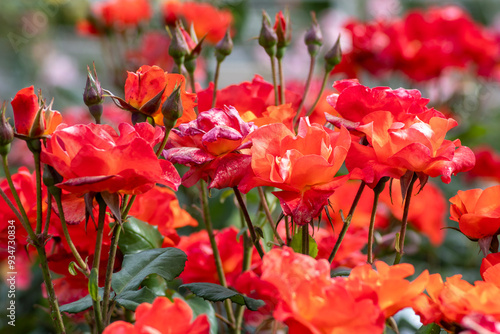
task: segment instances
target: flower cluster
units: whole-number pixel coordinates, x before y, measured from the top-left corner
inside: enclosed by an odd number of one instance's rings
[[[352,49],[344,56],[341,64],[333,71],[346,73],[350,77],[355,77],[361,68],[375,75],[381,75],[391,71],[400,71],[414,81],[425,81],[438,77],[449,68],[465,69],[474,66],[478,75],[489,77],[496,77],[492,72],[500,59],[500,50],[496,34],[475,22],[461,7],[451,6],[437,7],[426,10],[415,10],[408,12],[403,18],[383,19],[367,23],[354,20],[348,22],[344,27],[352,43]]]

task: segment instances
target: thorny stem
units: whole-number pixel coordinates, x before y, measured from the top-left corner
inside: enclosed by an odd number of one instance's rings
[[[219,280],[221,285],[227,288],[227,284],[224,273],[223,269],[222,262],[218,248],[216,242],[212,224],[210,216],[208,199],[208,195],[206,189],[206,183],[202,180],[200,180],[200,192],[202,208],[202,213],[205,224],[213,253],[218,275]],[[228,319],[232,326],[235,322],[234,315],[230,299],[226,299],[224,303]]]
[[[214,108],[216,104],[217,92],[219,75],[221,62],[219,61],[217,61],[215,74],[214,79],[213,95],[212,100],[212,104],[211,108]]]
[[[356,207],[360,199],[366,184],[363,180],[359,187],[350,209],[348,215],[344,221],[344,224],[334,247],[329,257],[329,261],[331,264],[333,260],[340,247],[340,245],[349,227],[350,223]]]
[[[108,319],[111,319],[108,316],[108,312],[112,312],[113,308],[108,306],[110,297],[112,276],[115,262],[118,245],[118,242],[122,226],[116,222],[115,225],[111,242],[108,261],[105,282],[104,290],[103,295],[103,308],[104,326],[106,327],[108,324]],[[124,219],[123,215],[121,219]]]
[[[243,248],[244,250],[242,268],[242,273],[250,269],[252,258],[252,254],[253,246],[251,241],[247,234],[248,233],[243,233]],[[236,313],[235,334],[240,334],[243,320],[243,317],[245,309],[245,305],[237,305],[236,309]],[[242,209],[240,207],[240,212],[242,227],[246,226],[244,218]]]
[[[105,219],[106,211],[106,204],[102,198],[100,194],[97,197],[99,205],[98,227],[95,247],[93,263],[92,268],[97,270],[97,277],[99,277],[98,271],[99,269],[101,253],[104,228]],[[93,305],[95,317],[96,324],[98,333],[103,333],[104,327],[101,310],[100,302],[93,300]]]
[[[271,66],[273,83],[274,89],[275,101],[275,105],[279,105],[278,87],[277,83],[276,72],[276,66],[274,60],[274,56],[270,56]]]
[[[306,82],[304,91],[301,102],[297,110],[297,112],[293,120],[293,127],[295,128],[298,119],[305,102],[310,86],[312,79],[313,74],[316,60],[316,57],[311,55],[310,65],[309,70],[308,76]]]
[[[308,223],[302,226],[302,254],[309,255],[309,233],[308,231],[309,223]]]
[[[286,239],[286,245],[289,246],[291,242],[292,237],[291,236],[289,223],[288,216],[286,216],[284,217],[285,221]]]
[[[280,104],[285,104],[285,86],[283,69],[282,62],[282,58],[278,57],[277,58],[278,66],[278,70],[280,85]]]
[[[273,233],[276,238],[278,242],[280,247],[284,245],[285,244],[284,242],[277,231],[277,229],[275,228],[271,213],[269,209],[269,208],[265,194],[265,193],[262,187],[257,187],[259,195],[261,200],[261,204],[262,206],[267,219],[272,229]]]
[[[399,264],[402,257],[404,253],[404,244],[407,224],[410,204],[412,193],[413,188],[414,184],[418,177],[416,173],[414,173],[407,190],[405,198],[403,215],[401,228],[399,236],[399,243],[394,264]]]
[[[19,211],[14,205],[12,202],[7,196],[3,190],[3,189],[0,188],[0,195],[6,202],[9,207],[20,221],[23,221],[23,219]]]
[[[167,127],[165,127],[165,133],[162,141],[156,153],[157,158],[159,158],[161,156],[162,152],[164,149],[168,140],[169,134],[171,130],[171,128]]]
[[[41,234],[42,230],[43,219],[42,214],[42,189],[41,172],[40,151],[34,151],[33,153],[35,165],[36,186],[37,208],[37,214],[36,233],[37,235]]]
[[[373,264],[374,259],[373,258],[373,251],[374,235],[375,221],[378,203],[379,197],[385,186],[386,180],[380,180],[374,189],[374,197],[371,214],[370,221],[368,238],[367,261],[369,264]]]
[[[13,183],[11,175],[8,166],[7,157],[6,155],[2,155],[4,173],[8,182],[11,192],[18,207],[19,211],[15,210],[14,213],[19,214],[18,217],[23,227],[27,232],[31,241],[36,248],[39,256],[43,277],[46,287],[48,296],[52,319],[55,325],[57,333],[65,333],[65,328],[59,308],[58,302],[52,282],[52,280],[47,261],[47,257],[44,244],[35,234],[30,224],[24,208],[21,202],[18,194]],[[9,206],[13,205],[2,190],[2,195],[9,205]]]
[[[328,80],[328,77],[329,73],[327,72],[325,72],[325,76],[324,74],[322,85],[317,97],[315,101],[306,115],[308,117],[311,115],[320,99],[325,88]]]
[[[192,93],[196,94],[196,91],[194,77],[194,71],[188,71],[188,73],[190,81],[190,85],[191,87]],[[198,115],[198,107],[197,104],[194,108],[195,114]]]
[[[48,234],[48,230],[49,228],[52,210],[52,195],[49,193],[47,197],[47,208],[46,219],[44,227],[43,234],[44,238],[47,238]]]
[[[233,190],[240,206],[243,212],[252,241],[259,254],[261,258],[264,256],[264,252],[262,248],[256,233],[254,227],[247,210],[241,194],[238,188],[235,186]]]
[[[53,194],[53,195],[57,205],[62,228],[63,228],[63,233],[72,253],[75,258],[78,265],[83,271],[84,275],[88,277],[90,273],[90,271],[86,263],[82,258],[79,253],[74,244],[69,233],[66,220],[65,221],[65,216],[61,199],[61,192]]]

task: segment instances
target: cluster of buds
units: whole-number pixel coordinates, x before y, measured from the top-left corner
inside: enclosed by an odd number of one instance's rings
[[[194,73],[197,58],[201,52],[202,44],[206,36],[204,36],[198,41],[193,25],[191,24],[190,33],[187,32],[180,21],[176,21],[175,28],[172,34],[172,39],[169,48],[169,54],[174,60],[180,73],[182,65],[184,65],[189,73]]]

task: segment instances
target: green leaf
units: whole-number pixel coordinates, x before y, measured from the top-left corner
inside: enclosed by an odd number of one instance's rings
[[[218,324],[214,309],[211,303],[202,299],[202,298],[196,296],[190,297],[192,298],[185,299],[193,311],[193,317],[196,317],[202,314],[206,314],[210,323],[210,334],[218,334]]]
[[[99,301],[100,295],[99,297],[98,288],[99,290],[98,283],[98,272],[97,268],[92,268],[89,278],[88,283],[88,288],[89,294],[94,301]]]
[[[172,280],[176,277],[183,271],[187,257],[184,252],[176,248],[161,248],[148,250],[133,254],[125,254],[122,264],[122,269],[112,277],[112,287],[114,292],[118,295],[126,291],[134,291],[138,289],[142,281],[150,274],[158,274],[166,280]]]
[[[120,237],[119,242],[120,251],[125,254],[131,254],[150,249],[161,248],[163,241],[163,237],[156,227],[130,216],[123,225],[123,232]]]
[[[166,296],[166,290],[168,289],[167,282],[160,276],[156,274],[151,274],[140,284],[144,287],[150,288],[149,289],[157,296]]]
[[[135,311],[138,305],[142,303],[152,303],[157,296],[153,291],[146,287],[135,291],[126,291],[118,295],[116,299],[115,299],[118,304],[129,310]]]
[[[290,245],[295,252],[297,253],[301,253],[302,251],[302,229],[299,229],[299,230],[292,238],[291,244]],[[318,247],[316,242],[309,234],[309,255],[315,259],[318,253]]]
[[[432,324],[426,325],[419,328],[415,334],[439,334],[441,331],[441,329],[437,324],[433,323]]]
[[[73,276],[76,276],[77,274],[76,268],[74,267],[76,267],[76,263],[73,261],[71,261],[68,267],[68,269],[69,273]]]
[[[89,308],[93,305],[92,299],[90,295],[88,295],[74,302],[63,305],[60,306],[60,311],[64,312],[73,313],[78,313],[83,311]],[[99,288],[98,290],[99,298],[102,299],[104,288]],[[109,297],[113,298],[115,293],[111,292],[111,296]]]
[[[255,311],[261,306],[265,305],[265,301],[250,298],[233,290],[231,290],[220,285],[211,283],[192,283],[180,285],[182,287],[188,288],[191,292],[200,297],[206,300],[213,301],[222,301],[229,298],[235,303],[241,305],[246,305],[249,310]]]

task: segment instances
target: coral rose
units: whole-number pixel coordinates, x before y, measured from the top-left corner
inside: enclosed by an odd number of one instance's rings
[[[164,131],[160,128],[155,128],[147,123],[140,123],[135,126],[125,123],[119,125],[120,135],[108,125],[88,124],[90,125],[60,126],[47,143],[47,147],[42,150],[41,161],[52,166],[63,176],[64,181],[56,186],[74,193],[101,192],[132,194],[140,194],[149,190],[158,182],[176,190],[180,182],[180,178],[176,170],[170,162],[158,159],[153,148],[157,144],[163,139]]]
[[[117,321],[111,324],[104,330],[103,334],[110,334],[114,333],[127,334],[154,333],[163,334],[210,334],[210,324],[207,317],[204,313],[193,320],[193,311],[185,301],[178,298],[174,298],[172,303],[167,297],[157,297],[152,304],[147,303],[143,303],[138,306],[135,313],[136,320],[135,324],[128,323],[123,321]]]

